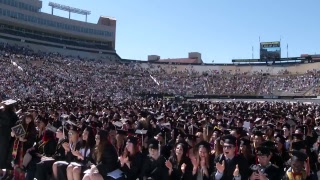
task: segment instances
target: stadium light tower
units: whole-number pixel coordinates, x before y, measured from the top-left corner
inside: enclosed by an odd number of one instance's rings
[[[62,5],[57,3],[51,2],[49,2],[49,6],[51,6],[52,10],[52,16],[53,14],[54,9],[57,9],[69,12],[69,20],[71,17],[71,13],[81,14],[86,16],[86,20],[85,20],[87,23],[87,16],[91,14],[91,11],[84,10],[68,6]]]

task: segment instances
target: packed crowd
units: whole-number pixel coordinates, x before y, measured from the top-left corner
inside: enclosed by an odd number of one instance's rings
[[[130,98],[139,93],[162,93],[182,95],[270,95],[279,95],[279,92],[284,92],[290,95],[302,95],[313,87],[318,86],[320,75],[316,69],[305,74],[291,74],[285,73],[275,76],[263,76],[263,73],[232,73],[223,71],[219,72],[197,72],[191,68],[177,71],[174,65],[162,66],[154,64],[143,65],[139,63],[112,63],[83,59],[76,57],[67,57],[52,53],[34,52],[26,48],[6,45],[0,47],[1,57],[0,82],[5,85],[0,87],[0,92],[9,97],[16,98],[22,98],[38,96],[52,97],[57,96],[77,96],[85,94],[99,98],[105,98],[106,96],[114,98]],[[37,67],[34,62],[39,62]]]
[[[272,94],[274,90],[283,91],[293,88],[301,90],[310,88],[318,83],[318,72],[314,71],[301,75],[264,76],[260,73],[250,74],[243,73],[235,74],[228,72],[214,72],[198,73],[191,68],[183,71],[176,71],[173,65],[169,70],[154,64],[149,64],[147,68],[138,63],[120,64],[95,61],[73,57],[63,57],[58,54],[36,53],[26,48],[1,45],[0,88],[2,102],[0,106],[0,170],[1,179],[30,180],[62,179],[75,180],[107,179],[152,180],[180,179],[193,180],[215,179],[220,180],[243,179],[258,180],[275,180],[316,179],[320,177],[318,157],[320,150],[318,137],[320,133],[319,116],[320,109],[318,104],[267,102],[208,102],[141,98],[138,93],[207,94],[239,94],[244,95],[259,94],[260,89],[267,88],[263,93]],[[6,100],[10,98],[18,100]]]
[[[66,179],[71,180],[82,179],[86,180],[95,179],[112,179],[147,180],[188,179],[192,180],[221,179],[246,179],[255,180],[266,179],[273,180],[318,179],[320,173],[318,155],[320,151],[318,138],[320,134],[319,115],[320,109],[318,104],[267,102],[222,102],[180,101],[157,99],[129,100],[119,102],[115,104],[108,100],[94,100],[85,97],[77,99],[71,97],[63,100],[55,99],[29,100],[14,101],[10,100],[2,102],[0,116],[0,169],[6,168],[3,179],[27,180]],[[11,128],[21,125],[26,132],[22,134]]]

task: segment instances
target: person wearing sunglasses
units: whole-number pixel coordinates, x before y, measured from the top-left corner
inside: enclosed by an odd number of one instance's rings
[[[222,154],[217,158],[216,167],[216,172],[215,170],[214,176],[216,180],[223,180],[236,179],[234,180],[248,179],[248,173],[247,171],[249,167],[247,161],[242,154],[238,155],[236,153],[236,139],[234,136],[230,135],[225,135],[227,136],[222,137],[223,143],[223,154]]]

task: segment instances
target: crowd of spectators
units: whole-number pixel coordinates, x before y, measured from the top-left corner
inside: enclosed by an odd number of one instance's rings
[[[319,152],[320,123],[319,118],[319,105],[311,103],[265,102],[245,102],[227,101],[223,102],[181,101],[148,98],[139,99],[138,93],[206,94],[229,95],[242,95],[273,94],[274,92],[307,91],[318,84],[319,72],[315,70],[300,74],[292,74],[284,72],[276,76],[259,73],[233,73],[226,71],[198,72],[191,68],[177,71],[175,66],[163,66],[152,64],[94,61],[77,57],[67,57],[52,53],[34,52],[26,48],[5,45],[0,48],[1,53],[0,58],[0,91],[6,99],[17,99],[18,102],[3,101],[1,105],[0,122],[1,134],[0,149],[3,165],[0,169],[7,168],[5,172],[1,170],[0,175],[5,180],[14,178],[16,180],[49,179],[47,172],[55,179],[108,179],[109,173],[119,168],[125,175],[123,179],[142,179],[165,180],[170,178],[190,180],[199,179],[260,179],[281,180],[293,179],[315,179],[320,177]],[[60,147],[50,149],[62,150],[59,157],[64,154],[66,165],[54,158],[49,159],[51,163],[44,166],[45,158],[51,157],[57,152],[48,153],[38,148],[25,149],[24,144],[15,146],[15,142],[29,143],[49,146],[46,134],[50,134],[53,128],[63,136],[64,131],[68,131],[68,143],[66,137],[59,139]],[[27,129],[27,140],[11,131],[11,140],[4,134],[10,135],[13,120]],[[91,138],[92,146],[76,148],[78,142],[88,142]],[[103,142],[109,150],[104,152],[99,144]],[[101,157],[96,159],[89,159],[95,156],[94,152]],[[34,140],[30,141],[29,135],[34,135]],[[180,154],[185,163],[179,162]],[[35,128],[30,130],[28,122]],[[145,135],[139,132],[146,129]],[[5,148],[4,138],[8,141]],[[51,136],[51,142],[57,141]],[[297,163],[301,169],[296,170]],[[79,171],[79,167],[87,172]],[[104,140],[98,142],[104,135]],[[136,153],[141,153],[138,159]],[[65,123],[69,127],[64,129]],[[102,156],[105,160],[99,161]]]
[[[109,97],[116,98],[133,98],[135,94],[144,93],[162,93],[184,95],[273,95],[277,95],[278,92],[301,95],[315,86],[319,85],[319,71],[315,70],[307,72],[304,74],[292,74],[284,72],[278,75],[269,75],[265,76],[261,73],[257,72],[253,73],[233,73],[225,71],[220,72],[216,71],[202,73],[195,71],[192,67],[183,71],[177,71],[174,65],[162,66],[154,64],[150,64],[142,66],[141,63],[113,63],[98,61],[94,61],[77,57],[67,57],[52,53],[34,52],[25,47],[23,47],[5,45],[0,48],[1,53],[0,82],[4,85],[0,87],[0,91],[5,95],[14,98],[24,98],[33,96],[78,96],[82,94],[88,94],[97,98]],[[39,62],[36,66],[34,62]]]

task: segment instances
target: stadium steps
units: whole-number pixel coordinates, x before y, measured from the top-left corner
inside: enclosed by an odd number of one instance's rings
[[[262,88],[264,87],[265,83],[268,78],[268,76],[267,76],[263,77],[263,78],[260,83],[259,87],[256,92],[256,95],[258,95],[262,94]]]
[[[317,84],[313,86],[306,91],[303,95],[306,96],[311,96],[315,94],[313,93],[315,88],[318,87],[320,87],[320,84]]]

